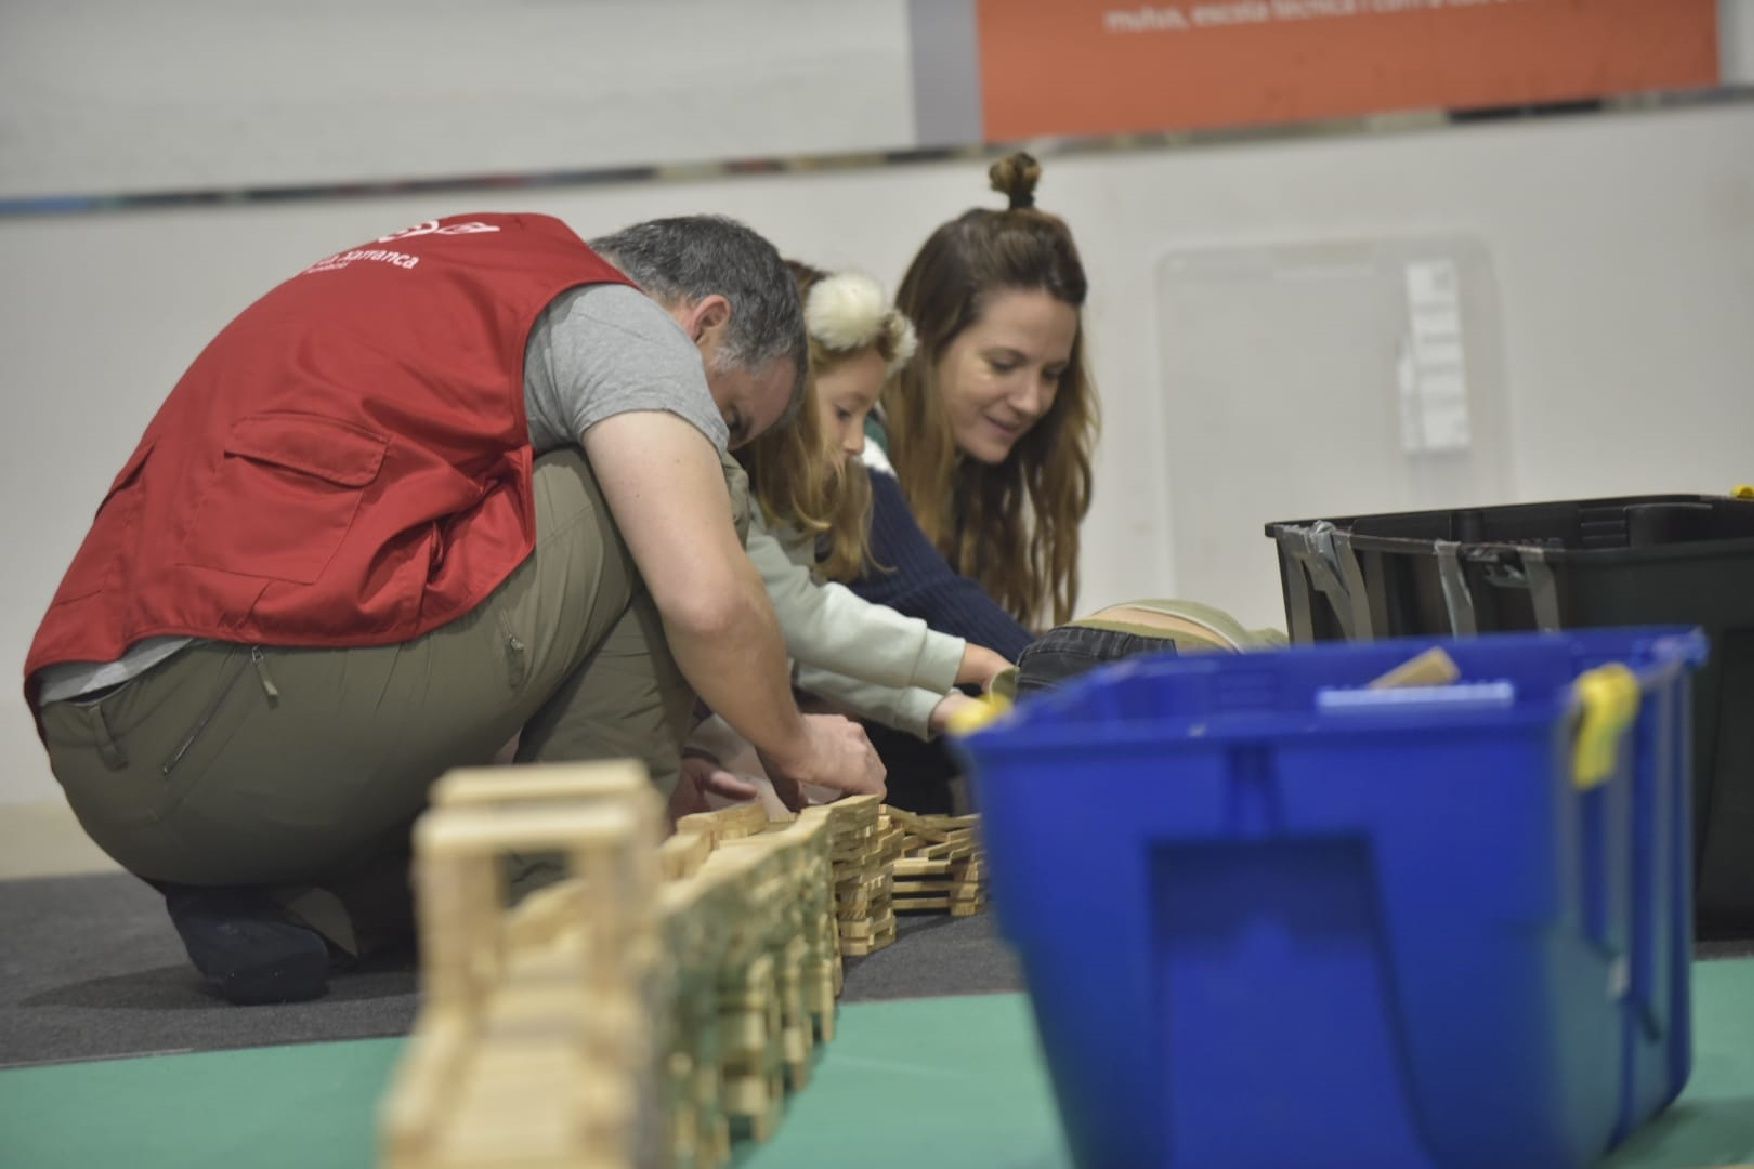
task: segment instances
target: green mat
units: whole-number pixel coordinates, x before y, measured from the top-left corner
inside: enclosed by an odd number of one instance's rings
[[[401,1040],[368,1040],[0,1071],[0,1167],[7,1169],[310,1169],[366,1169],[374,1164],[374,1108],[401,1048]],[[1054,1169],[1068,1165],[1023,997],[999,995],[861,1004],[843,1008],[841,1033],[822,1058],[811,1086],[794,1100],[778,1136],[767,1147],[740,1149],[738,1163],[746,1169],[860,1169],[864,1167]],[[1754,1161],[1754,961],[1705,963],[1695,967],[1698,1058],[1692,1083],[1679,1105],[1603,1164],[1603,1169],[1703,1169]]]

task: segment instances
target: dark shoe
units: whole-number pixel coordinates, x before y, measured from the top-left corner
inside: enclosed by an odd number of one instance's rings
[[[307,1001],[328,993],[329,947],[322,935],[290,919],[271,898],[257,889],[175,886],[164,889],[169,914],[195,967],[219,995],[237,1006]]]

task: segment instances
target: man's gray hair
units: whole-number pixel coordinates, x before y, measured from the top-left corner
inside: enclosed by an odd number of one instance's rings
[[[668,305],[720,294],[732,305],[720,358],[722,362],[744,370],[757,370],[778,359],[791,359],[796,371],[789,416],[801,399],[808,371],[808,338],[796,282],[775,247],[761,235],[733,219],[715,215],[698,215],[646,221],[589,241],[591,248],[627,275],[649,295]]]

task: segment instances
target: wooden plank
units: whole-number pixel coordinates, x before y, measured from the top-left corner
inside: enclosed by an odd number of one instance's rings
[[[1435,647],[1412,658],[1369,683],[1369,689],[1378,689],[1449,685],[1461,679],[1461,671],[1452,658],[1440,647]]]

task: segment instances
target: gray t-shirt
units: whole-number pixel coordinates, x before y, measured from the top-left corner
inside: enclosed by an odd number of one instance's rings
[[[721,453],[727,448],[729,432],[710,394],[698,349],[667,312],[640,291],[624,285],[590,285],[563,293],[545,310],[533,328],[526,346],[525,399],[531,443],[538,454],[578,440],[592,425],[616,414],[647,411],[668,411],[697,427]]]
[[[728,447],[728,429],[710,395],[699,350],[661,306],[634,288],[623,285],[589,285],[563,292],[539,317],[526,341],[524,391],[530,441],[538,454],[578,441],[591,426],[609,417],[629,412],[662,411],[677,415],[700,430],[721,453]],[[64,700],[126,682],[180,651],[191,639],[169,636],[148,639],[132,646],[120,659],[109,663],[66,663],[41,670],[40,703]]]

